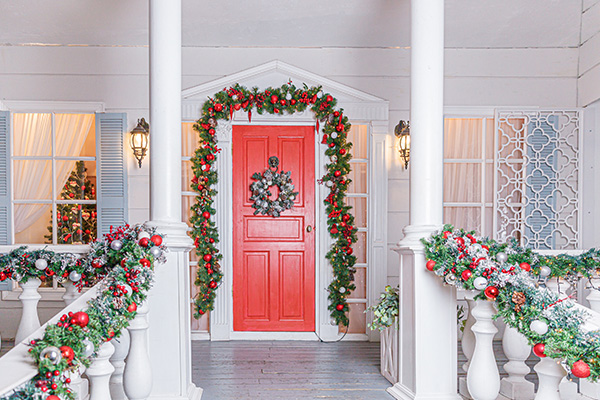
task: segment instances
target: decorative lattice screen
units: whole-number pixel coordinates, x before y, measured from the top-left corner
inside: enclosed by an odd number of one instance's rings
[[[580,204],[580,175],[581,115],[579,110],[529,111],[516,111],[502,110],[495,113],[496,134],[495,203],[494,231],[498,239],[513,237],[519,239],[522,245],[535,249],[579,249],[581,220]]]

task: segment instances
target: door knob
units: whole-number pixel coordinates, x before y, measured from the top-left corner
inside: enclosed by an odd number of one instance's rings
[[[310,225],[309,224],[306,228],[307,233],[308,232],[311,232],[313,229],[314,228]]]

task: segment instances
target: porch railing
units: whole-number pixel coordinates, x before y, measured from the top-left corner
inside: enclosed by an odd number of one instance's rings
[[[496,312],[493,302],[484,300],[473,300],[474,292],[466,291],[457,291],[457,300],[465,302],[465,310],[466,320],[459,348],[467,362],[457,367],[467,375],[458,379],[458,392],[464,399],[485,400],[507,399],[522,400],[555,400],[600,399],[600,383],[594,383],[586,379],[571,379],[559,360],[548,357],[539,358],[532,371],[526,362],[530,357],[532,350],[524,336],[514,329],[506,326],[499,320],[494,321],[493,317]],[[393,385],[398,381],[398,365],[399,359],[398,334],[396,324],[382,332],[381,347],[381,372]],[[582,279],[577,290],[579,306],[591,316],[584,326],[588,330],[600,330],[600,291],[592,290],[585,296],[587,281]],[[547,287],[555,291],[562,297],[566,297],[569,289],[567,282],[554,278],[547,281]],[[412,263],[413,255],[410,250],[399,250],[403,263]],[[500,364],[495,357],[499,351],[498,346],[493,345],[501,341],[501,351],[508,361]],[[592,281],[594,287],[600,287],[600,278]],[[589,308],[582,304],[586,301],[590,304]],[[569,252],[574,255],[581,252]],[[549,255],[554,252],[543,252]]]

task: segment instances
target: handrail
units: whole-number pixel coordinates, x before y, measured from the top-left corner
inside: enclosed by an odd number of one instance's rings
[[[32,251],[45,249],[51,251],[58,253],[64,253],[85,254],[89,252],[91,248],[89,244],[74,245],[74,244],[57,245],[51,244],[15,244],[13,245],[0,245],[0,254],[8,253],[17,248],[22,247],[27,247],[27,249]]]
[[[47,326],[59,322],[61,316],[69,312],[74,312],[84,310],[88,308],[87,302],[97,296],[98,292],[98,287],[104,282],[101,281],[87,291],[71,304],[63,309],[38,329],[32,333],[24,340],[20,343],[16,343],[14,348],[0,358],[0,371],[4,371],[0,376],[0,396],[9,394],[13,390],[31,379],[38,374],[38,367],[33,361],[28,351],[29,347],[28,345],[31,340],[43,336]]]

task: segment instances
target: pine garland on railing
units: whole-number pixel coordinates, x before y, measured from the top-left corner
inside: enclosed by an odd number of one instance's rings
[[[214,187],[219,180],[215,165],[219,150],[216,129],[220,120],[232,120],[234,111],[243,110],[251,122],[252,112],[273,114],[294,113],[310,110],[315,114],[317,131],[319,131],[319,122],[323,124],[323,135],[321,143],[327,146],[325,154],[330,159],[326,166],[327,172],[320,181],[328,186],[330,191],[324,202],[326,207],[328,230],[334,242],[326,257],[332,265],[334,277],[328,288],[330,303],[328,307],[337,324],[348,325],[348,318],[346,314],[349,310],[346,299],[355,288],[354,279],[356,257],[352,253],[352,245],[357,239],[351,207],[344,203],[345,195],[351,181],[348,177],[350,171],[351,145],[346,139],[351,126],[342,109],[334,108],[338,100],[318,87],[308,87],[298,88],[290,82],[279,87],[261,91],[257,88],[249,89],[238,84],[218,92],[203,105],[202,114],[194,127],[199,133],[199,145],[192,160],[194,176],[190,187],[197,193],[196,202],[191,208],[192,214],[190,218],[191,232],[199,259],[199,267],[195,283],[199,288],[195,303],[195,317],[198,318],[214,307],[215,292],[223,277],[219,262],[222,258],[217,245],[219,241],[217,227],[211,218],[215,213],[214,198],[217,193]]]
[[[422,240],[426,251],[426,268],[442,278],[446,284],[470,290],[482,291],[474,298],[496,301],[497,317],[502,317],[506,324],[515,328],[527,338],[535,354],[541,357],[550,357],[564,360],[567,369],[576,377],[597,380],[600,376],[600,331],[585,329],[584,326],[589,314],[568,297],[563,297],[544,287],[545,280],[551,277],[563,278],[573,283],[582,277],[590,279],[600,277],[600,251],[593,249],[576,256],[563,254],[556,256],[544,256],[518,246],[516,241],[500,244],[490,239],[477,237],[472,233],[446,225],[442,231]]]
[[[31,341],[29,351],[39,369],[38,375],[2,400],[14,400],[43,398],[47,400],[59,400],[76,399],[69,387],[70,379],[66,373],[77,370],[80,365],[88,367],[99,348],[103,343],[117,337],[135,316],[137,308],[146,298],[152,283],[154,263],[164,261],[162,237],[140,226],[134,227],[125,226],[111,231],[102,241],[92,242],[90,253],[77,260],[78,255],[40,250],[28,252],[23,247],[0,258],[0,268],[14,278],[18,273],[23,281],[39,276],[49,270],[64,276],[81,271],[100,281],[97,296],[88,302],[88,309],[62,315],[58,323],[47,326],[42,338]],[[36,260],[51,260],[45,269],[36,268]]]

